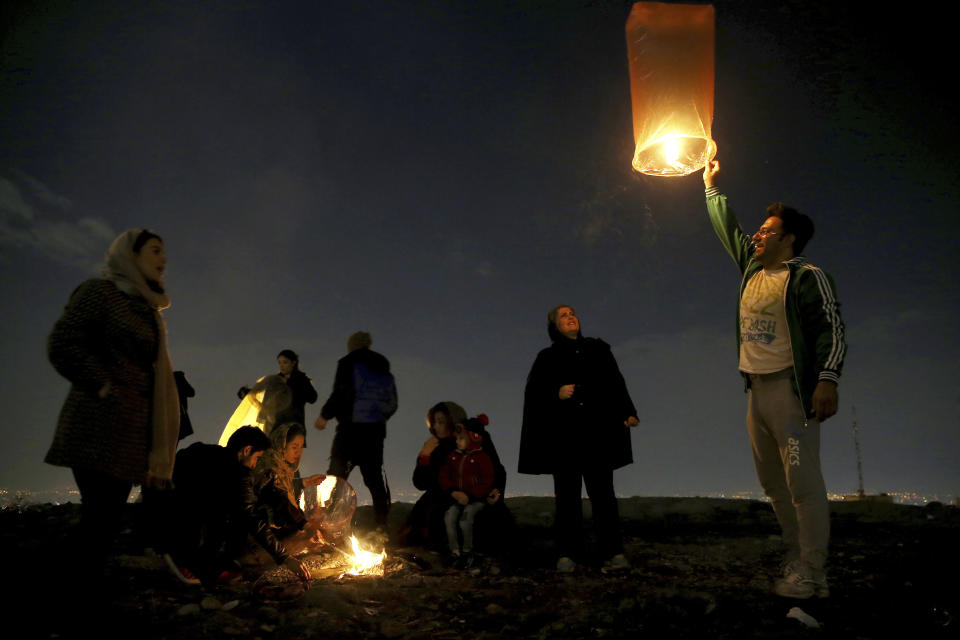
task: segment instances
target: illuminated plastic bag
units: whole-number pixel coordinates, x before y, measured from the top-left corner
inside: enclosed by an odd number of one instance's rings
[[[638,2],[633,6],[626,25],[626,33],[636,149],[632,165],[636,171],[653,176],[682,176],[703,168],[708,158],[714,103],[714,35],[715,14],[712,5],[669,4],[656,2]]]
[[[351,522],[357,506],[357,497],[355,489],[344,479],[328,474],[320,485],[304,487],[304,492],[301,501],[301,507],[310,523],[322,532],[325,540],[338,541],[348,537],[351,532]]]

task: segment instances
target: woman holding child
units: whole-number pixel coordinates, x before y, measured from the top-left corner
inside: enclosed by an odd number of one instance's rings
[[[440,483],[440,473],[450,454],[456,449],[455,436],[456,426],[467,422],[467,412],[458,404],[446,400],[433,406],[427,412],[426,421],[431,437],[426,440],[417,459],[417,463],[413,475],[413,482],[416,488],[425,491],[412,509],[408,523],[410,542],[429,542],[435,545],[446,545],[447,539],[444,515],[454,502],[450,491],[443,488]],[[481,448],[490,458],[493,464],[493,486],[486,495],[485,502],[492,507],[485,516],[484,520],[503,519],[509,520],[509,514],[502,500],[506,482],[506,472],[488,431],[483,427],[481,437]]]

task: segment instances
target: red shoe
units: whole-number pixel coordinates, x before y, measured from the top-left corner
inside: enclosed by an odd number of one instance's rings
[[[185,584],[192,585],[198,585],[202,582],[187,568],[178,567],[172,558],[169,554],[164,554],[163,557],[171,573],[179,580]]]
[[[242,578],[242,574],[239,572],[225,570],[220,573],[217,579],[217,584],[230,584],[236,582]]]

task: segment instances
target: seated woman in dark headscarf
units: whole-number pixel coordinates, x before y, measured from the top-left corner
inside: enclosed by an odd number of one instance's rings
[[[466,423],[467,415],[461,405],[447,401],[436,404],[428,410],[426,418],[431,437],[425,442],[417,460],[413,476],[413,482],[416,488],[424,492],[412,509],[405,531],[408,544],[425,543],[441,546],[446,545],[447,539],[443,516],[447,509],[452,503],[452,497],[439,484],[439,472],[450,454],[456,447],[454,433],[456,425]],[[487,503],[494,509],[485,509],[481,519],[501,521],[504,516],[510,521],[509,513],[503,504],[503,497],[506,481],[506,473],[489,433],[484,428],[482,450],[491,457],[494,467],[494,486],[487,498]],[[484,526],[482,521],[477,526]]]
[[[314,486],[320,484],[326,476],[318,474],[304,478],[299,483],[294,474],[299,468],[305,441],[305,429],[301,423],[285,423],[273,429],[270,435],[271,447],[263,455],[254,471],[254,487],[258,495],[258,509],[275,530],[276,535],[282,540],[289,551],[294,552],[297,544],[303,545],[322,540],[317,530],[309,524],[305,515],[299,504],[298,498],[304,486]]]

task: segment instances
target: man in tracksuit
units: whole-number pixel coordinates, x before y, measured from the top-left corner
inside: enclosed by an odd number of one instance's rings
[[[768,218],[752,237],[744,233],[715,184],[720,163],[710,160],[704,170],[707,210],[715,232],[743,274],[739,290],[738,329],[739,366],[748,390],[747,424],[758,478],[775,511],[788,552],[782,575],[773,588],[778,595],[795,598],[827,597],[829,593],[824,569],[829,539],[829,508],[819,460],[820,423],[836,413],[838,404],[837,388],[845,353],[844,328],[832,278],[800,255],[815,229],[810,218],[779,202],[767,207]]]

